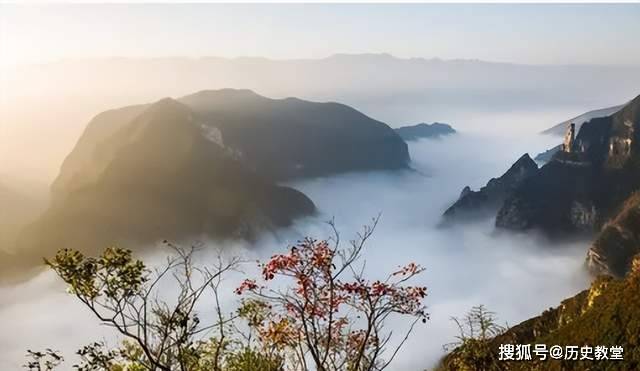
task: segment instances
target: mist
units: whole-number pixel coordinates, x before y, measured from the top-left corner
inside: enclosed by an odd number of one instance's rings
[[[640,66],[602,66],[522,65],[471,60],[450,60],[414,58],[399,58],[386,54],[339,54],[320,59],[271,60],[264,58],[224,58],[214,57],[192,58],[103,58],[66,60],[45,64],[20,66],[9,70],[0,70],[0,158],[10,159],[0,167],[0,183],[9,178],[25,179],[49,184],[57,174],[61,163],[77,141],[88,122],[99,112],[123,106],[153,102],[168,96],[176,98],[205,89],[247,88],[270,98],[294,97],[315,101],[335,101],[349,105],[392,127],[434,121],[453,123],[460,130],[490,130],[495,126],[491,120],[484,121],[480,127],[471,124],[479,116],[529,111],[535,114],[556,112],[532,126],[527,126],[517,118],[509,123],[510,129],[540,131],[589,110],[620,104],[637,95],[637,88],[640,84]]]
[[[511,112],[506,114],[478,116],[465,123],[469,127],[494,128],[490,130],[470,130],[437,140],[424,140],[409,143],[413,171],[354,173],[295,182],[288,184],[306,193],[317,205],[320,215],[300,220],[288,229],[265,235],[254,244],[205,242],[210,248],[198,262],[205,265],[217,249],[224,248],[227,254],[241,254],[249,259],[266,259],[274,252],[283,250],[303,236],[330,238],[330,229],[324,222],[333,217],[343,240],[348,240],[375,216],[381,214],[380,222],[365,250],[366,274],[373,279],[383,276],[411,260],[427,268],[415,283],[428,287],[427,303],[430,320],[418,326],[410,339],[391,366],[391,370],[422,370],[433,366],[443,354],[442,346],[455,340],[456,328],[450,317],[461,316],[474,305],[483,304],[496,313],[500,321],[512,325],[538,314],[588,286],[589,279],[582,268],[588,241],[552,245],[536,234],[495,233],[491,218],[448,228],[438,228],[441,214],[456,198],[465,184],[477,189],[492,177],[499,176],[525,151],[533,155],[556,144],[559,139],[535,135],[536,126],[550,116]],[[0,369],[17,369],[23,363],[26,350],[50,347],[61,350],[71,361],[74,349],[91,341],[105,339],[112,344],[116,341],[109,329],[98,325],[85,308],[64,292],[64,288],[51,272],[44,272],[31,280],[17,286],[0,288],[0,328],[4,329],[0,341]],[[236,299],[231,293],[240,277],[236,275],[227,281],[225,287],[225,309],[232,310]],[[152,264],[159,261],[166,252],[145,254],[143,259]],[[408,324],[401,319],[393,319],[388,328],[400,329]],[[530,130],[503,130],[515,122]]]

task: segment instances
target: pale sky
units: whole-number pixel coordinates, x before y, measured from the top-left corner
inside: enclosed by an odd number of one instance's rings
[[[640,33],[640,4],[539,5],[477,4],[313,4],[235,4],[93,5],[89,4],[33,5],[14,5],[0,4],[0,65],[47,62],[67,58],[106,57],[221,56],[225,57],[258,56],[276,59],[321,58],[336,53],[390,53],[396,56],[453,59],[458,58],[533,64],[609,64],[640,65],[640,50],[637,46]]]

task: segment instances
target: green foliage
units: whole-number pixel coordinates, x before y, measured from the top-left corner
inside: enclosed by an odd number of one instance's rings
[[[351,248],[338,250],[336,231],[335,248],[327,242],[309,239],[290,250],[290,254],[276,255],[263,266],[264,280],[271,280],[278,274],[294,278],[293,286],[280,293],[276,291],[253,292],[253,296],[244,298],[238,310],[227,315],[220,308],[219,291],[223,273],[235,268],[239,261],[236,257],[228,261],[219,256],[216,266],[195,266],[193,256],[197,248],[183,249],[168,243],[175,254],[169,257],[164,266],[150,270],[128,250],[108,247],[99,257],[87,257],[77,250],[61,249],[51,260],[44,260],[68,286],[68,290],[104,324],[116,330],[123,340],[118,347],[106,347],[104,343],[94,342],[77,351],[81,363],[72,366],[78,371],[249,371],[320,370],[377,371],[386,368],[407,339],[415,324],[428,318],[422,301],[426,295],[426,287],[405,285],[407,281],[424,270],[418,264],[410,263],[389,274],[387,280],[371,282],[360,275],[354,264],[359,258],[365,242],[373,231],[373,227],[366,227],[357,240],[351,241]],[[413,317],[410,328],[387,360],[381,358],[394,331],[383,332],[384,322],[391,314]],[[29,365],[32,371],[52,371],[61,361],[47,359],[58,355],[31,353],[35,357]],[[259,289],[254,280],[247,279],[234,291],[239,295],[244,291]],[[159,292],[163,279],[169,279],[177,290],[169,296]],[[215,304],[200,305],[208,293]],[[342,272],[353,273],[352,281],[342,280]],[[200,310],[212,310],[215,316],[201,316]],[[169,302],[160,297],[173,297]]]
[[[563,301],[559,307],[550,309],[540,315],[515,326],[486,341],[477,341],[468,338],[455,344],[457,346],[442,362],[439,369],[444,371],[481,369],[487,366],[487,352],[497,357],[499,344],[540,344],[566,346],[622,346],[624,350],[622,361],[553,360],[549,359],[542,361],[535,357],[530,361],[499,361],[486,370],[543,371],[580,371],[584,370],[611,371],[617,370],[628,371],[640,369],[640,271],[637,263],[634,269],[623,279],[615,279],[603,276],[596,279],[589,290],[584,291],[573,297]],[[640,261],[637,257],[635,263]]]
[[[225,371],[279,371],[284,369],[284,361],[280,355],[272,355],[260,352],[250,348],[246,347],[236,352],[229,354],[226,359],[226,364]]]
[[[240,318],[246,320],[250,328],[255,328],[259,326],[266,320],[269,315],[271,307],[265,301],[253,298],[247,299],[242,299],[241,304],[237,311]]]
[[[146,269],[142,261],[134,260],[131,251],[117,248],[110,247],[98,258],[85,257],[80,251],[66,249],[60,250],[52,260],[45,259],[45,263],[53,269],[69,286],[70,292],[88,300],[93,300],[100,296],[105,296],[109,298],[127,298],[139,293],[142,286],[148,279]]]
[[[473,307],[463,318],[451,318],[456,324],[459,330],[459,334],[456,342],[446,345],[444,349],[454,349],[452,353],[443,363],[446,370],[492,371],[502,369],[497,356],[492,346],[491,340],[505,331],[504,327],[498,325],[495,313],[487,310],[483,305]]]

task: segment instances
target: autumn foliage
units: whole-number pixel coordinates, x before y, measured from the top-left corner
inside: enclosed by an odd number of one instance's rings
[[[409,334],[396,340],[391,349],[392,339],[391,332],[384,332],[384,322],[392,315],[403,315],[412,318],[408,333],[416,322],[428,320],[423,301],[426,296],[426,287],[405,284],[424,269],[413,262],[389,274],[386,279],[370,281],[363,276],[363,269],[357,266],[366,240],[371,236],[377,219],[374,224],[368,227],[345,249],[340,249],[338,234],[331,242],[326,240],[304,239],[284,254],[275,255],[261,266],[261,280],[247,279],[235,290],[238,295],[249,295],[255,299],[269,304],[270,312],[264,321],[254,324],[262,342],[288,352],[297,369],[307,369],[309,361],[316,370],[382,370],[389,364]]]
[[[363,248],[374,230],[378,220],[374,219],[372,225],[366,227],[343,249],[336,228],[330,223],[335,236],[327,240],[305,239],[261,264],[257,277],[245,279],[236,287],[223,284],[223,276],[230,271],[241,272],[244,262],[237,258],[226,261],[219,256],[215,265],[201,267],[194,264],[197,248],[185,249],[168,244],[175,255],[168,257],[164,267],[149,269],[142,261],[135,259],[129,250],[108,247],[100,257],[87,257],[75,250],[62,250],[47,263],[68,286],[68,291],[102,323],[114,329],[124,339],[120,346],[111,349],[101,342],[93,342],[76,352],[81,362],[74,367],[79,370],[128,371],[152,370],[179,371],[250,371],[319,370],[373,371],[385,369],[392,361],[417,323],[425,322],[428,318],[423,302],[427,293],[425,287],[408,285],[408,281],[425,270],[414,262],[396,269],[380,280],[368,280],[364,274]],[[63,360],[57,352],[30,352],[26,367],[31,370],[53,370]],[[223,290],[233,290],[240,298],[238,309],[226,314],[222,309],[219,296]],[[391,316],[408,317],[406,332],[386,331],[385,324]],[[159,291],[165,281],[177,290],[174,301],[163,300]],[[201,300],[209,295],[215,305],[203,305]]]

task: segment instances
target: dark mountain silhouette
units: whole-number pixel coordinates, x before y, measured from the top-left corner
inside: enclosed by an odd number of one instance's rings
[[[337,173],[362,170],[397,169],[406,168],[409,161],[408,146],[387,124],[372,119],[352,108],[338,103],[315,103],[294,98],[280,99],[268,99],[248,90],[223,89],[212,91],[204,91],[181,98],[180,101],[192,108],[203,121],[218,129],[226,145],[234,150],[244,164],[264,176],[279,180],[306,177],[324,176]]]
[[[101,113],[90,122],[73,150],[65,160],[51,188],[51,205],[39,219],[25,228],[18,238],[18,254],[5,260],[5,266],[16,270],[34,265],[61,248],[70,247],[93,253],[113,244],[128,247],[148,246],[159,240],[180,240],[188,237],[233,238],[253,239],[261,231],[289,225],[296,218],[314,213],[314,203],[303,194],[293,189],[276,185],[274,181],[333,174],[347,171],[408,168],[409,157],[406,143],[388,126],[342,104],[309,102],[293,98],[273,100],[246,90],[224,89],[215,91],[204,91],[175,100],[167,98],[152,104],[130,106]]]
[[[492,212],[497,208],[495,227],[512,230],[538,230],[553,238],[584,236],[597,236],[587,256],[588,267],[594,272],[622,276],[628,271],[632,257],[639,251],[640,235],[639,198],[636,192],[640,187],[640,95],[612,115],[592,119],[582,125],[577,135],[570,125],[564,141],[544,166],[523,179],[505,192],[499,188],[491,195],[489,184],[478,192],[473,192],[467,186],[463,191],[459,200],[445,212],[445,221],[461,214]]]
[[[640,148],[638,138],[640,131],[640,95],[611,116],[593,119],[583,125],[575,139],[565,146],[564,150],[557,153],[548,164],[543,167],[539,173],[522,184],[505,202],[498,214],[496,221],[496,226],[511,229],[523,229],[538,228],[552,234],[560,233],[595,232],[610,218],[616,213],[622,204],[640,184]]]
[[[530,158],[528,154],[523,154],[500,178],[493,178],[483,187],[478,191],[472,191],[467,185],[462,191],[458,200],[450,207],[444,213],[445,222],[449,222],[488,214],[495,213],[507,197],[524,181],[538,172],[538,165]]]
[[[538,154],[534,159],[535,161],[545,163],[549,162],[553,157],[556,153],[560,151],[562,147],[562,145],[557,145],[557,146]]]
[[[268,99],[249,90],[222,89],[202,91],[177,100],[188,106],[196,116],[206,135],[217,137],[224,142],[225,147],[245,166],[265,177],[275,180],[322,176],[351,171],[407,168],[409,160],[408,146],[387,124],[372,119],[352,108],[338,103],[315,103],[294,98],[280,99]],[[89,158],[88,153],[98,143],[111,135],[149,106],[138,105],[102,112],[91,122],[71,154],[65,160],[60,175],[54,183],[54,189],[64,187],[77,167],[82,165]]]
[[[253,238],[259,231],[289,225],[295,218],[314,213],[314,204],[305,195],[291,188],[279,186],[243,166],[235,157],[234,151],[225,146],[220,138],[212,136],[206,123],[187,106],[177,101],[167,98],[148,106],[128,108],[100,115],[90,124],[82,138],[63,166],[60,176],[55,182],[51,205],[41,218],[24,230],[19,240],[20,258],[26,265],[33,265],[43,256],[49,256],[60,248],[71,247],[87,252],[96,252],[111,244],[132,248],[164,239],[177,240],[193,236],[206,236],[216,238]],[[118,120],[131,117],[130,123],[124,124]],[[115,118],[115,123],[108,122],[108,118]]]
[[[414,125],[401,127],[395,129],[396,133],[403,139],[407,141],[417,140],[423,138],[435,138],[456,133],[456,132],[450,125],[436,122],[431,124],[421,123]]]

